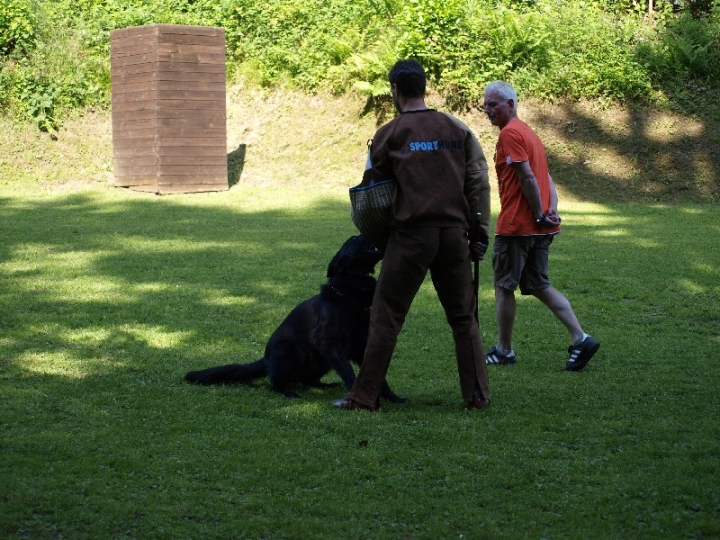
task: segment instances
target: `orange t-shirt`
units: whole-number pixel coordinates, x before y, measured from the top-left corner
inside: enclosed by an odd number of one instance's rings
[[[514,117],[501,131],[496,147],[495,164],[498,180],[501,209],[494,234],[506,236],[520,236],[554,234],[560,231],[560,227],[549,228],[536,225],[534,213],[524,197],[518,176],[509,164],[513,163],[527,161],[537,181],[543,210],[550,208],[551,198],[550,181],[546,154],[540,139],[528,125]]]

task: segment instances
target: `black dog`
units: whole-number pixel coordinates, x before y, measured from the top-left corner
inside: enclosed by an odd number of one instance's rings
[[[271,336],[266,346],[264,357],[254,363],[225,365],[187,373],[185,381],[203,384],[217,384],[235,382],[249,383],[256,379],[268,376],[272,389],[288,397],[299,397],[290,388],[299,385],[318,387],[337,386],[320,382],[321,378],[334,368],[350,391],[356,377],[351,362],[362,363],[368,333],[370,308],[376,284],[372,274],[376,265],[382,259],[382,253],[372,246],[361,234],[348,239],[332,259],[327,270],[328,281],[321,286],[320,293],[304,301],[294,308]],[[381,397],[396,402],[405,401],[392,392],[384,381]]]

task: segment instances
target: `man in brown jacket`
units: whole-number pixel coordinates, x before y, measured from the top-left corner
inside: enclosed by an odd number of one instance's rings
[[[339,408],[376,410],[379,406],[379,395],[400,332],[411,304],[428,271],[453,333],[462,397],[467,407],[481,409],[489,404],[489,389],[484,350],[475,316],[475,298],[470,261],[482,259],[487,247],[490,210],[490,191],[486,159],[476,138],[464,124],[451,115],[427,108],[425,103],[426,77],[422,66],[416,60],[402,60],[395,64],[389,74],[394,103],[400,115],[377,131],[373,139],[372,160],[375,168],[386,177],[392,176],[398,181],[393,210],[393,227],[385,252],[371,311],[369,334],[363,362],[348,398],[333,403]],[[474,223],[479,212],[481,217],[479,224]]]

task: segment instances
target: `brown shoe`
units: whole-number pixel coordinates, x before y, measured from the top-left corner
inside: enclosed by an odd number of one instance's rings
[[[376,411],[376,409],[362,405],[358,403],[351,398],[346,398],[338,400],[332,402],[333,406],[338,408],[350,410],[361,410]]]
[[[468,402],[467,403],[466,408],[470,410],[471,409],[482,409],[487,408],[491,403],[487,400],[475,398]]]

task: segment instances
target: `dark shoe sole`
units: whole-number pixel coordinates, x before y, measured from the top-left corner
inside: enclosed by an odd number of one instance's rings
[[[510,365],[515,364],[516,360],[516,355],[509,356],[500,355],[497,351],[497,347],[492,347],[486,354],[486,366],[497,365]],[[492,355],[496,355],[500,360],[499,362],[489,362],[488,357]]]
[[[600,343],[596,342],[589,348],[579,355],[577,360],[572,363],[568,362],[563,370],[567,371],[579,371],[583,369],[589,362],[594,355],[600,347]]]

